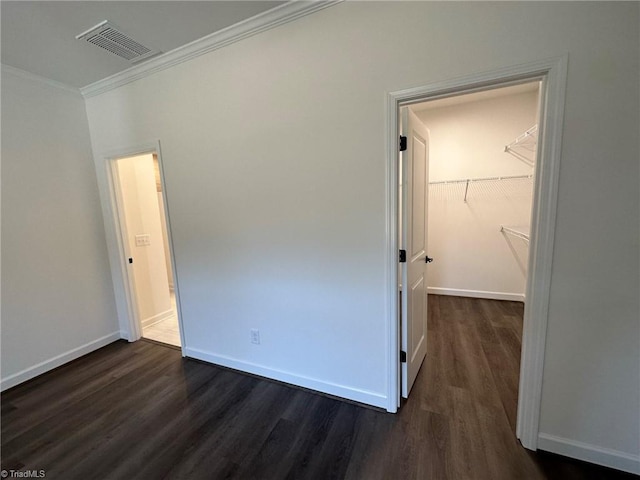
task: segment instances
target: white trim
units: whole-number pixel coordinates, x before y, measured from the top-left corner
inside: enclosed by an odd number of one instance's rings
[[[306,388],[369,405],[386,409],[387,398],[381,394],[321,380],[240,360],[224,355],[219,355],[193,348],[185,348],[185,356],[248,373]]]
[[[385,277],[387,284],[387,326],[389,370],[388,385],[389,411],[395,411],[394,400],[398,397],[399,383],[398,306],[397,245],[398,191],[397,168],[398,111],[400,106],[422,101],[485,90],[489,88],[539,79],[544,80],[541,92],[544,98],[540,128],[541,145],[539,149],[532,210],[532,225],[529,262],[529,281],[527,285],[520,381],[518,401],[517,436],[526,448],[535,450],[537,446],[551,277],[551,272],[555,226],[568,56],[557,57],[439,82],[387,94],[386,138],[386,222],[387,244]]]
[[[67,84],[56,81],[30,72],[5,64],[1,64],[2,73],[10,74],[22,79],[25,79],[40,83],[48,86],[63,90],[69,93],[71,93],[77,96],[81,96],[80,89]]]
[[[545,116],[541,116],[539,126],[539,140],[536,164],[536,177],[534,181],[534,201],[532,207],[527,289],[525,293],[527,300],[524,318],[516,433],[524,447],[535,450],[537,445],[542,393],[542,387],[553,257],[561,151],[568,63],[568,55],[540,62],[540,68],[547,70],[543,82],[541,105]]]
[[[457,289],[434,287],[428,287],[428,293],[438,295],[447,295],[461,297],[479,298],[486,299],[501,300],[521,302],[525,302],[525,295],[518,293],[498,292],[475,290]]]
[[[117,340],[121,339],[121,332],[117,331],[104,336],[73,349],[56,356],[16,373],[2,379],[0,383],[0,392],[40,375],[105,346]]]
[[[81,88],[80,91],[85,98],[90,98],[168,68],[239,41],[264,31],[268,30],[339,3],[344,0],[329,0],[325,1],[291,1],[261,13],[250,18],[211,34],[137,65]]]
[[[538,449],[570,457],[627,472],[635,474],[640,474],[640,455],[634,455],[611,449],[601,447],[544,433],[540,433],[538,437]]]
[[[385,307],[387,319],[387,346],[386,363],[389,367],[387,379],[388,403],[386,407],[388,412],[395,413],[400,405],[400,390],[401,366],[399,361],[400,349],[399,301],[398,288],[400,281],[398,273],[398,218],[400,214],[398,210],[399,180],[398,162],[399,158],[398,148],[399,128],[399,112],[398,97],[392,93],[387,96],[385,122],[385,130],[388,134],[386,142],[387,155],[385,165],[385,176],[386,180],[385,191],[386,202],[385,217],[385,231],[388,247],[385,252],[385,282],[389,293],[385,298]]]
[[[172,317],[175,313],[173,309],[170,309],[165,311],[147,318],[140,321],[142,328],[148,327],[155,324]]]
[[[127,342],[132,342],[132,341],[129,337],[129,336],[128,332],[121,330],[119,331],[120,337],[120,338],[129,341]]]

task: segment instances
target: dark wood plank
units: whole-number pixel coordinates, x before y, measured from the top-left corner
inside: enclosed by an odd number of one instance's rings
[[[352,479],[356,480],[419,479],[625,479],[638,477],[562,457],[523,449],[515,437],[515,425],[523,309],[520,303],[438,296],[429,296],[428,352],[409,399],[404,402],[398,414],[394,415],[181,357],[179,351],[143,341],[133,343],[117,342],[2,394],[2,469],[46,470],[46,478],[61,479]]]

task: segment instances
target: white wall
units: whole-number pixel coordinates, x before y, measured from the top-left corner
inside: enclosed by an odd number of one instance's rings
[[[500,225],[514,227],[523,232],[529,232],[533,183],[531,179],[504,179],[470,184],[464,202],[466,184],[431,184],[429,192],[429,255],[436,259],[428,268],[428,283],[431,293],[437,293],[524,301],[528,247],[524,241],[500,232]],[[537,122],[537,90],[419,111],[418,116],[430,131],[430,182],[436,182],[475,178],[533,174],[532,168],[504,151],[505,146]]]
[[[524,301],[527,274],[528,242],[500,231],[501,224],[527,234],[529,230],[533,183],[532,179],[506,179],[470,184],[465,203],[465,184],[443,184],[431,185],[429,191],[428,255],[436,259],[428,267],[428,281],[429,293],[517,301]]]
[[[138,316],[143,326],[156,322],[171,314],[172,309],[168,281],[164,243],[154,170],[153,155],[148,154],[116,160],[122,204],[121,207],[126,227],[126,237],[130,255],[134,260],[130,267],[134,277]],[[148,245],[136,245],[136,235],[148,235],[150,240]]]
[[[460,179],[533,174],[532,168],[504,151],[504,147],[537,122],[538,94],[537,90],[523,93],[512,94],[435,108],[423,109],[419,106],[413,107],[417,115],[430,131],[430,182],[436,182]]]
[[[119,338],[117,318],[94,167],[91,158],[91,150],[84,100],[80,95],[13,72],[2,67],[2,327],[2,389],[7,388]]]
[[[161,142],[188,354],[385,406],[388,368],[385,314],[385,110],[386,92],[570,53],[565,118],[540,432],[586,445],[581,451],[608,448],[614,460],[638,455],[639,404],[638,205],[638,48],[638,3],[551,3],[345,2],[89,99],[86,103],[97,163],[105,151],[159,138]],[[251,345],[249,328],[261,329],[262,345]]]
[[[173,275],[172,266],[171,262],[170,249],[168,238],[168,233],[166,221],[166,211],[165,213],[163,194],[162,192],[157,192],[157,198],[160,215],[160,219],[162,228],[163,243],[165,255],[165,265],[170,289],[174,290]]]

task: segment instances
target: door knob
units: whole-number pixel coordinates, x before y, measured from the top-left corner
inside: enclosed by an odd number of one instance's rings
[[[433,258],[432,258],[428,256],[426,256],[425,262],[428,263],[429,263],[433,262]]]

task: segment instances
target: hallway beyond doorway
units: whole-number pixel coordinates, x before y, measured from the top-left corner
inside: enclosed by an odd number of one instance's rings
[[[175,292],[171,291],[171,302],[173,313],[170,317],[164,319],[156,323],[143,327],[142,336],[144,338],[179,347],[181,346],[176,304]]]

